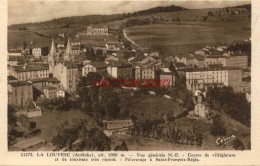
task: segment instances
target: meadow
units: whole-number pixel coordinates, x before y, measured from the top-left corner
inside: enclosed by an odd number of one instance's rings
[[[32,33],[32,32],[25,30],[27,31],[13,30],[8,30],[8,48],[16,48],[24,45],[22,44],[25,42],[26,42],[28,46],[29,44],[35,47],[39,47],[48,46],[50,47],[51,43],[51,39],[40,37],[35,34]]]
[[[244,30],[243,27],[248,26],[249,22],[243,22],[236,24],[234,22],[218,23],[195,23],[182,23],[160,24],[156,24],[130,27],[126,28],[127,36],[143,49],[152,49],[154,48],[160,51],[160,50],[167,56],[174,56],[178,54],[188,54],[189,52],[193,52],[204,47],[208,45],[213,45],[221,43],[229,43],[234,41],[243,40],[249,38],[251,31],[249,30]]]

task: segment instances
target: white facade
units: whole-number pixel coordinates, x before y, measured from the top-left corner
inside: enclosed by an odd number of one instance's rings
[[[33,48],[32,51],[32,55],[36,58],[40,58],[42,55],[41,48]]]
[[[57,98],[64,98],[65,96],[65,91],[61,90],[58,90],[56,93]]]

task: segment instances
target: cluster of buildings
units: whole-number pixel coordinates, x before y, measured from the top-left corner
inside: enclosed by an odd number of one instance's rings
[[[135,50],[131,51],[131,55],[127,60],[124,55],[125,53],[122,44],[106,44],[101,50],[104,57],[104,61],[92,61],[87,59],[79,60],[78,57],[84,53],[84,48],[81,47],[80,41],[68,39],[66,46],[61,44],[56,45],[53,39],[48,56],[44,57],[40,56],[40,49],[35,49],[32,52],[35,58],[41,57],[41,61],[21,63],[23,55],[17,54],[8,56],[8,63],[9,75],[15,79],[9,80],[9,85],[10,103],[19,106],[24,106],[27,99],[37,100],[39,97],[49,99],[63,97],[67,94],[75,94],[77,87],[78,80],[82,77],[86,76],[90,73],[97,73],[103,76],[121,79],[140,79],[144,80],[151,79],[165,79],[170,80],[169,86],[174,86],[178,77],[185,80],[187,90],[194,92],[198,90],[206,91],[208,87],[217,86],[225,86],[240,87],[242,81],[243,69],[249,69],[248,56],[243,53],[228,51],[226,46],[206,47],[187,56],[168,57],[164,58],[160,57],[158,52],[145,53],[141,56],[137,54]],[[108,33],[108,27],[99,27],[99,29],[94,29],[97,27],[88,27],[88,33],[100,34],[104,34]],[[28,90],[23,91],[25,85],[34,90],[29,92]],[[174,72],[169,69],[171,62],[176,70]],[[25,91],[29,97],[23,98],[21,96],[25,95]],[[22,94],[17,95],[21,90]],[[18,86],[20,90],[15,90]]]

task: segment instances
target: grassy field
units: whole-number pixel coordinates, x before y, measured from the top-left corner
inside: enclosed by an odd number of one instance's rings
[[[29,31],[12,30],[8,30],[8,48],[15,48],[23,45],[23,44],[25,40],[28,45],[31,43],[32,46],[38,47],[49,46],[50,48],[51,43],[51,39],[49,39],[41,37],[38,36]]]
[[[126,109],[128,109],[131,114],[137,116],[138,120],[142,120],[149,119],[149,120],[156,119],[161,119],[165,114],[169,115],[176,116],[182,113],[176,102],[172,100],[166,99],[162,97],[151,95],[130,96],[128,93],[127,95],[123,94],[125,95],[120,95],[120,102],[119,104],[122,111]]]
[[[250,30],[241,29],[249,23],[233,24],[235,23],[225,23],[221,24],[211,23],[206,24],[198,23],[173,23],[171,24],[158,24],[141,26],[137,26],[126,28],[127,36],[142,48],[147,49],[152,48],[161,49],[167,56],[171,55],[174,56],[180,53],[185,54],[189,53],[202,48],[207,45],[213,45],[218,43],[227,42],[232,42],[238,40],[243,40],[250,37]]]
[[[37,128],[41,129],[41,132],[39,136],[40,137],[45,140],[47,141],[51,141],[56,131],[56,128],[60,125],[65,123],[63,122],[66,122],[66,126],[70,126],[78,122],[82,119],[88,119],[88,123],[86,125],[89,127],[94,126],[95,123],[93,119],[89,118],[86,114],[80,111],[76,110],[71,110],[69,111],[45,111],[43,114],[43,116],[34,118],[32,121],[35,121],[37,125]]]

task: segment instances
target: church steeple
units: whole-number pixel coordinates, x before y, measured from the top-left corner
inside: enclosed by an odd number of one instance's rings
[[[64,59],[66,61],[71,61],[72,59],[71,60],[72,52],[71,45],[70,44],[70,40],[68,36],[68,40],[66,49]]]
[[[52,40],[51,49],[48,56],[48,60],[49,68],[50,72],[52,72],[52,68],[56,65],[57,61],[57,54],[55,44],[53,37]]]
[[[56,49],[54,39],[52,37],[52,43],[50,52],[50,56],[54,56],[52,57],[56,56]]]

